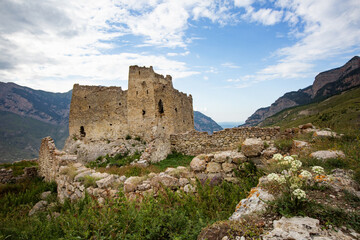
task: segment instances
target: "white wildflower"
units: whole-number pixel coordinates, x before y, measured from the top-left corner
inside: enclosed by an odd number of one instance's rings
[[[280,154],[278,153],[273,155],[273,159],[277,161],[281,161],[283,158],[284,157]]]
[[[309,179],[313,176],[312,175],[309,171],[304,170],[300,173],[299,177],[305,179]]]
[[[292,189],[296,189],[300,187],[296,184],[291,184],[290,188]]]
[[[320,166],[313,166],[312,169],[312,171],[319,175],[324,173],[324,168]]]
[[[281,177],[280,175],[276,181],[280,184],[282,184],[286,183],[286,179],[285,176],[281,175]]]
[[[279,176],[275,173],[272,173],[268,175],[267,178],[269,181],[278,181]]]
[[[302,199],[306,199],[306,195],[305,191],[302,190],[298,188],[299,189],[295,189],[293,192],[293,194],[297,199],[302,200]]]
[[[291,162],[291,169],[289,170],[293,171],[297,171],[302,165],[302,162],[298,160],[295,160]]]
[[[285,161],[290,164],[293,160],[294,162],[294,158],[290,156],[286,156],[285,158],[284,156],[284,161]]]

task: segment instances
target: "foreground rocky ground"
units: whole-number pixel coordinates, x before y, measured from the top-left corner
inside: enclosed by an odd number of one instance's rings
[[[57,190],[38,192],[35,198],[40,200],[25,207],[28,221],[34,221],[44,215],[52,228],[61,230],[60,236],[69,236],[69,230],[76,231],[71,227],[65,230],[63,224],[76,219],[87,222],[85,218],[91,218],[97,212],[107,216],[107,221],[111,221],[108,214],[122,213],[111,217],[127,224],[129,229],[141,228],[134,226],[124,218],[128,213],[121,206],[125,204],[128,212],[132,205],[140,210],[152,206],[158,206],[159,212],[168,218],[172,210],[186,207],[176,214],[179,218],[174,220],[172,226],[165,226],[153,219],[153,223],[163,227],[155,236],[150,233],[155,229],[139,233],[141,238],[156,239],[160,236],[172,239],[194,239],[194,235],[201,239],[359,239],[360,186],[356,180],[357,172],[350,169],[356,169],[359,153],[359,142],[336,133],[328,129],[318,130],[311,123],[287,131],[293,135],[297,131],[295,139],[271,140],[264,140],[252,138],[246,139],[237,151],[225,151],[199,155],[183,166],[174,165],[159,172],[151,165],[141,163],[135,159],[131,164],[120,167],[111,166],[111,162],[103,159],[86,165],[79,163],[68,162],[58,168],[55,180]],[[191,220],[187,216],[183,229],[173,229],[183,216],[192,215],[199,211],[203,217],[199,216]],[[94,210],[89,217],[84,218],[84,213],[78,210],[79,203],[84,204]],[[99,232],[107,239],[113,238],[105,228]],[[9,223],[5,219],[2,232],[9,234]],[[114,236],[128,236],[119,225],[117,232]],[[1,191],[2,201],[9,196],[5,189]],[[142,210],[138,214],[141,218],[133,221],[145,222]],[[72,159],[62,153],[55,152],[62,159]],[[103,213],[104,209],[114,209],[113,213]],[[12,218],[4,211],[2,216],[6,219]],[[168,234],[169,229],[181,235]],[[86,238],[94,235],[96,231],[92,230]],[[67,208],[69,201],[73,202],[73,207]],[[114,174],[114,169],[125,174]],[[241,194],[236,196],[230,194],[237,191]],[[87,203],[89,196],[94,203]],[[79,233],[72,233],[79,236],[86,236]],[[226,202],[228,206],[222,206],[222,202]],[[154,209],[145,214],[153,214]],[[204,216],[208,219],[202,223]],[[160,214],[158,220],[163,218]]]

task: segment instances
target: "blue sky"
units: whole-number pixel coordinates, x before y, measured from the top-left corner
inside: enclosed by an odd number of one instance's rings
[[[244,121],[258,108],[268,106],[286,92],[306,87],[312,83],[317,73],[342,65],[352,57],[360,54],[360,4],[359,0],[200,0],[79,0],[75,1],[67,0],[60,1],[52,0],[1,0],[0,5],[0,81],[11,82],[37,89],[56,92],[69,91],[74,83],[90,85],[121,86],[126,90],[129,65],[152,66],[156,72],[165,75],[172,75],[175,88],[193,95],[194,109],[200,111],[218,121]]]

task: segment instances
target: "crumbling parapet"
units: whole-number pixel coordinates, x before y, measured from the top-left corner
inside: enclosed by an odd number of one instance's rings
[[[206,153],[210,153],[215,151],[219,151],[236,150],[246,138],[260,138],[263,140],[273,140],[281,137],[280,131],[279,127],[266,128],[252,127],[244,127],[240,128],[236,128],[226,129],[220,131],[214,132],[211,136],[206,132],[199,132],[195,130],[180,134],[173,134],[170,136],[171,150],[174,151],[189,155],[196,155]]]
[[[38,161],[39,167],[39,175],[43,177],[45,181],[55,181],[60,167],[68,164],[71,162],[75,162],[77,159],[76,155],[70,155],[56,149],[54,141],[51,137],[44,137],[42,141],[40,148]]]

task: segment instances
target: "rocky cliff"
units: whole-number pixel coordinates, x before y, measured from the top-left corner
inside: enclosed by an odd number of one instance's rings
[[[198,111],[194,111],[194,124],[195,130],[202,132],[207,132],[210,134],[211,134],[215,131],[219,131],[223,129],[220,125],[217,124],[214,120]]]
[[[292,107],[306,104],[327,98],[357,86],[360,86],[360,57],[355,56],[344,65],[344,66],[320,73],[316,76],[313,85],[297,91],[290,92],[285,94],[268,107],[259,109],[247,119],[243,126],[254,126],[258,124],[268,117],[272,116],[277,113],[285,109]]]

